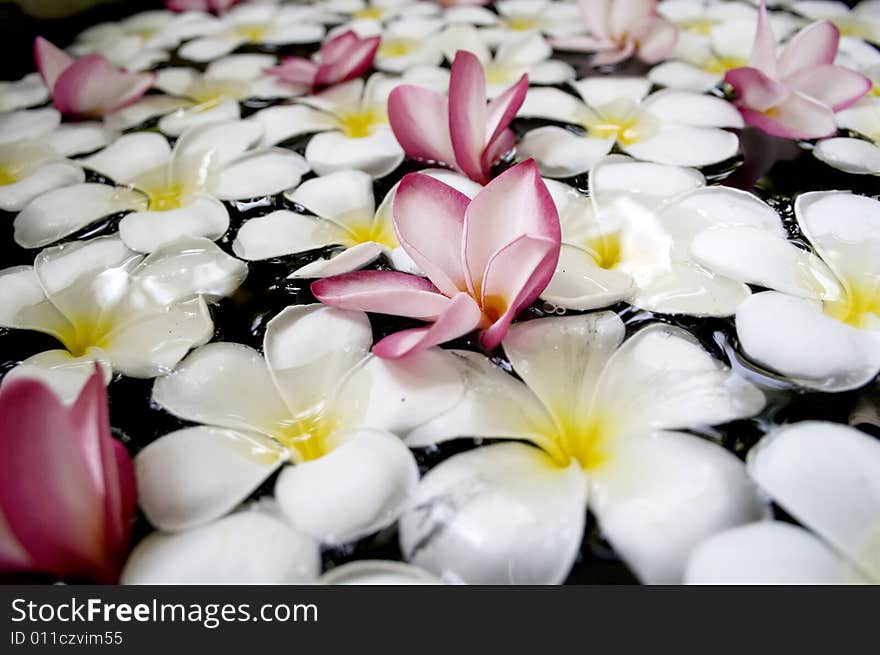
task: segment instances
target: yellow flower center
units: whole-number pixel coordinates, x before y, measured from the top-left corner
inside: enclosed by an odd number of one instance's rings
[[[712,28],[719,23],[719,21],[703,18],[696,18],[694,19],[688,19],[678,22],[678,26],[682,30],[694,33],[695,34],[707,36],[711,34]]]
[[[268,25],[261,23],[247,23],[239,25],[234,28],[234,33],[237,37],[245,40],[251,43],[258,43],[263,40],[268,30]]]
[[[838,29],[841,36],[849,36],[867,40],[871,40],[877,37],[877,35],[869,22],[864,22],[850,16],[836,16],[829,19]]]
[[[621,234],[619,231],[608,234],[604,234],[587,239],[585,245],[588,251],[597,265],[604,269],[612,269],[622,262],[622,243]]]
[[[294,461],[298,463],[319,459],[331,451],[333,446],[330,442],[330,436],[339,428],[339,421],[334,417],[323,413],[317,412],[295,418],[284,425],[281,430],[273,435],[277,441],[290,450]]]
[[[584,124],[590,138],[607,139],[612,138],[622,145],[630,145],[646,139],[653,134],[653,129],[637,115],[598,115]]]
[[[841,299],[824,302],[824,310],[827,315],[854,327],[861,329],[866,329],[872,321],[880,320],[880,279],[874,280],[856,281],[850,280],[846,282],[844,295]]]
[[[382,18],[384,14],[384,10],[380,7],[367,7],[357,11],[352,15],[356,18],[369,19],[378,19]]]
[[[108,311],[99,316],[84,315],[78,316],[67,316],[69,324],[60,327],[59,332],[60,339],[66,350],[74,357],[80,357],[84,355],[92,348],[106,349],[109,345],[107,337],[114,327],[113,312]]]
[[[505,19],[506,28],[512,31],[525,31],[535,29],[538,27],[538,23],[535,18],[528,16],[515,16]]]
[[[609,460],[609,444],[615,433],[614,425],[607,415],[600,412],[591,412],[589,416],[581,420],[576,420],[572,417],[558,417],[558,434],[551,436],[552,448],[545,448],[549,455],[561,466],[568,466],[572,459],[577,461],[584,471],[596,470]]]
[[[868,96],[875,97],[880,97],[880,82],[874,82],[868,93]]]
[[[494,84],[504,84],[513,82],[516,75],[515,71],[508,67],[499,65],[493,62],[484,66],[487,82]]]
[[[217,78],[213,79],[206,79],[202,78],[195,81],[188,86],[184,95],[196,104],[190,108],[198,113],[215,108],[224,101],[228,99],[239,100],[245,99],[250,93],[249,85],[241,80]]]
[[[387,58],[396,58],[406,56],[416,49],[417,45],[416,41],[412,39],[383,39],[378,50],[378,55]]]
[[[10,165],[0,166],[0,186],[10,185],[17,182],[19,179],[20,172],[14,167]]]
[[[147,193],[149,200],[148,211],[166,211],[180,208],[184,203],[187,194],[180,184],[172,184],[166,187],[159,187],[150,189]]]
[[[710,73],[725,73],[730,70],[742,67],[747,66],[748,62],[742,58],[734,56],[711,56],[702,63],[702,69]]]
[[[376,127],[387,124],[388,120],[386,113],[378,107],[371,107],[339,113],[337,117],[338,128],[346,136],[350,138],[363,138],[372,135]]]
[[[377,243],[391,249],[399,247],[399,243],[392,225],[388,221],[374,220],[365,220],[345,224],[349,234],[349,238],[346,243],[342,244],[348,247],[364,243],[371,242]]]

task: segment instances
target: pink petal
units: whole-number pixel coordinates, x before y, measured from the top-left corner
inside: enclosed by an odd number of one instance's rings
[[[644,22],[641,28],[637,33],[635,39],[637,43],[637,54],[639,59],[646,63],[652,64],[663,60],[671,53],[678,39],[678,31],[674,24],[660,17],[651,17]]]
[[[786,45],[782,51],[779,59],[778,76],[784,79],[800,71],[833,64],[837,53],[839,40],[839,32],[836,26],[828,20],[815,22],[799,31]]]
[[[555,270],[560,250],[560,240],[541,237],[522,236],[498,251],[488,264],[482,287],[481,303],[484,315],[493,323],[481,334],[481,342],[484,347],[491,350],[498,346],[504,337],[510,324],[519,312],[533,302],[547,286]]]
[[[34,44],[34,56],[37,68],[42,78],[48,89],[52,90],[58,78],[75,60],[65,52],[50,42],[41,37],[36,37]]]
[[[315,63],[308,59],[299,57],[286,57],[281,60],[279,65],[271,67],[265,68],[263,72],[274,76],[286,83],[302,87],[306,90],[311,90],[315,83],[318,67]]]
[[[603,40],[608,41],[611,37],[609,26],[611,8],[615,0],[578,0],[578,12],[588,31],[598,40]]]
[[[635,33],[641,23],[656,12],[656,0],[614,0],[610,5],[610,11],[608,22],[610,36],[616,40],[625,35]]]
[[[449,131],[457,167],[466,175],[481,184],[488,182],[488,171],[484,170],[482,163],[482,157],[485,146],[485,130],[487,113],[485,76],[481,62],[473,53],[466,51],[458,51],[452,64],[449,89]]]
[[[596,54],[590,59],[590,64],[594,66],[602,66],[615,64],[630,58],[635,51],[636,47],[635,40],[628,39],[620,45],[614,43],[611,48]]]
[[[832,108],[835,112],[850,106],[869,92],[872,87],[872,81],[863,75],[844,67],[832,65],[825,65],[814,68],[804,70],[787,78],[786,82],[792,89],[810,97]]]
[[[470,199],[455,189],[432,177],[420,174],[408,174],[400,183],[393,202],[394,225],[399,241],[406,252],[442,293],[450,297],[457,293],[468,289],[461,256],[464,218]]]
[[[493,165],[501,159],[504,155],[515,147],[517,139],[515,134],[511,129],[507,129],[502,132],[488,145],[483,154],[483,163],[484,169],[490,171]]]
[[[97,489],[84,461],[81,441],[67,409],[47,386],[36,380],[23,378],[12,381],[0,391],[0,413],[4,417],[0,427],[3,455],[0,459],[0,511],[23,548],[29,553],[37,570],[64,578],[92,575],[104,565],[104,505],[101,491]]]
[[[725,81],[733,87],[737,96],[737,105],[761,112],[781,103],[787,98],[790,92],[786,86],[770,78],[757,68],[746,67],[729,70],[725,76]]]
[[[794,92],[782,103],[774,108],[774,117],[740,106],[740,110],[745,121],[771,135],[791,139],[813,139],[829,136],[837,131],[833,112],[829,107],[800,93]]]
[[[74,61],[59,77],[53,90],[53,103],[62,113],[83,116],[99,116],[124,107],[138,100],[152,86],[156,74],[148,73],[130,73],[119,70],[101,55],[88,55]]]
[[[390,93],[388,101],[388,111],[389,121],[396,138],[408,157],[418,160],[444,163],[451,166],[455,164],[455,156],[449,132],[449,107],[447,99],[444,95],[428,89],[412,85],[403,85],[396,88]]]
[[[758,15],[756,34],[750,58],[750,66],[758,69],[770,77],[774,77],[777,71],[776,38],[769,20],[765,4],[765,0],[761,0]]]
[[[311,286],[312,293],[320,302],[337,308],[402,316],[424,320],[436,320],[447,308],[450,301],[443,295],[426,279],[413,275],[398,272],[368,270],[343,274],[315,281]]]
[[[320,63],[315,80],[316,87],[323,87],[344,82],[359,77],[368,71],[372,65],[377,50],[380,44],[381,37],[377,36],[360,40],[352,31],[355,40],[348,45],[343,52],[333,56],[325,53],[322,48]],[[335,53],[338,48],[334,48],[330,51]]]
[[[319,63],[325,63],[329,61],[334,61],[346,55],[352,46],[358,42],[359,38],[357,34],[354,30],[348,30],[328,40],[320,47],[316,58]]]
[[[468,207],[465,218],[464,255],[470,279],[474,285],[482,283],[489,262],[499,250],[522,236],[543,237],[559,242],[561,236],[557,209],[533,161],[529,159],[504,172],[478,193]],[[481,297],[480,289],[471,289],[475,297]]]
[[[527,93],[529,84],[527,75],[522,75],[518,81],[489,103],[486,113],[485,136],[486,147],[490,147],[505,131],[513,120],[524,101]]]
[[[604,38],[587,35],[573,35],[571,36],[561,36],[548,39],[548,41],[554,49],[567,51],[580,52],[596,52],[611,49],[615,47],[614,42]]]
[[[0,511],[0,575],[12,574],[36,570],[37,566],[23,547]]]
[[[379,357],[389,359],[399,358],[431,347],[465,335],[477,328],[482,318],[482,314],[478,305],[467,293],[459,293],[453,297],[446,311],[430,326],[405,330],[385,337],[374,346],[372,352]]]

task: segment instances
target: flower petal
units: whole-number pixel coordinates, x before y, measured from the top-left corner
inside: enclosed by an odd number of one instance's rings
[[[48,134],[58,127],[61,121],[61,115],[56,109],[48,107],[40,109],[14,111],[0,116],[0,144],[5,144],[20,140],[31,139],[36,139]]]
[[[42,194],[56,188],[68,186],[84,182],[85,175],[81,168],[72,162],[62,160],[44,163],[19,181],[4,185],[0,185],[0,210],[7,212],[16,213],[22,210],[28,203]]]
[[[636,103],[641,102],[649,92],[652,83],[647,78],[639,77],[592,77],[576,81],[573,85],[586,104],[595,107],[600,107],[621,99],[626,99]]]
[[[413,85],[402,85],[394,89],[388,97],[388,115],[395,136],[408,157],[419,160],[430,161],[454,165],[455,158],[449,130],[449,104],[446,96],[429,89]]]
[[[441,580],[423,569],[400,562],[380,560],[359,560],[335,567],[320,577],[320,582],[331,585],[436,585],[443,584]]]
[[[298,135],[325,131],[333,128],[334,124],[332,116],[304,105],[277,105],[256,112],[249,120],[259,123],[264,129],[261,145],[274,145]]]
[[[384,254],[389,254],[385,247],[377,243],[369,241],[357,244],[337,254],[333,254],[328,258],[320,258],[297,269],[289,275],[287,279],[302,278],[325,278],[352,272],[363,268],[377,259]]]
[[[627,153],[637,158],[664,164],[699,167],[721,162],[732,157],[738,152],[739,140],[735,134],[713,127],[697,127],[685,125],[664,125],[656,135],[649,139],[628,145],[624,148]]]
[[[189,204],[176,209],[161,211],[136,211],[125,216],[119,223],[119,234],[128,247],[139,252],[151,252],[171,244],[184,237],[204,237],[215,240],[224,235],[229,227],[229,217],[227,209],[221,202],[210,196],[200,196]]]
[[[337,308],[404,316],[428,320],[434,320],[444,312],[449,304],[449,299],[438,292],[434,285],[424,278],[403,273],[384,271],[359,271],[313,282],[311,288],[312,292],[319,301]]]
[[[860,174],[880,174],[880,147],[866,140],[845,137],[825,139],[817,143],[813,150],[814,156],[828,164],[847,173]]]
[[[541,298],[555,305],[571,309],[584,310],[606,307],[631,296],[634,289],[634,282],[631,276],[624,272],[598,266],[590,253],[580,248],[563,243],[556,269],[549,283],[541,294]]]
[[[360,138],[349,138],[337,131],[323,132],[315,135],[309,142],[305,153],[306,159],[316,173],[322,175],[345,169],[357,169],[366,172],[375,178],[382,177],[394,170],[404,160],[404,153],[390,128],[381,125],[371,136]]]
[[[306,251],[340,242],[346,233],[325,221],[286,210],[277,210],[263,216],[250,219],[244,222],[238,231],[232,247],[236,256],[249,261],[262,260]]]
[[[253,152],[241,157],[225,167],[219,174],[217,196],[220,200],[257,198],[274,195],[297,185],[302,177],[309,169],[308,165],[300,155],[280,148],[273,148]]]
[[[485,130],[488,120],[486,101],[486,83],[482,63],[475,55],[467,51],[458,51],[452,66],[449,93],[449,131],[457,166],[471,179],[484,183],[488,181],[483,170],[482,161],[483,150],[487,144],[487,136]]]
[[[666,123],[681,123],[694,126],[738,128],[743,127],[743,122],[739,113],[733,105],[724,100],[711,96],[683,91],[665,90],[654,93],[645,100],[642,106],[653,115]]]
[[[106,385],[112,380],[113,370],[112,365],[106,353],[98,348],[89,348],[82,356],[74,357],[66,350],[61,349],[44,351],[27,358],[7,372],[2,381],[3,386],[16,379],[25,378],[39,380],[48,386],[65,405],[73,405],[80,393],[95,371],[95,364],[100,363]]]
[[[171,156],[171,148],[164,136],[151,132],[138,132],[124,135],[96,154],[82,159],[83,165],[121,184],[127,183],[143,173],[168,163]]]
[[[614,138],[598,139],[575,134],[569,130],[555,126],[546,126],[528,131],[517,146],[517,155],[522,158],[534,158],[542,174],[550,177],[565,178],[587,171],[611,150],[614,145]]]

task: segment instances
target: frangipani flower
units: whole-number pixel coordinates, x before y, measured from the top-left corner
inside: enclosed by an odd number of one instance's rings
[[[71,408],[64,406],[50,388],[36,379],[18,379],[0,388],[0,441],[3,451],[0,467],[0,574],[43,574],[62,580],[115,583],[126,555],[135,509],[135,483],[132,462],[123,445],[111,437],[106,392],[100,371],[94,370]]]
[[[149,73],[131,73],[115,68],[104,56],[94,54],[75,59],[41,37],[37,37],[34,46],[34,54],[38,70],[45,84],[51,91],[53,104],[61,113],[81,117],[98,117],[136,102],[153,84],[156,75]]]
[[[735,103],[746,122],[771,135],[786,138],[807,139],[828,136],[836,131],[834,113],[851,105],[867,93],[871,86],[870,80],[856,72],[833,64],[837,53],[839,36],[837,28],[828,21],[814,23],[798,32],[777,55],[776,37],[767,17],[766,7],[763,0],[759,10],[757,30],[749,66],[728,71],[724,80],[733,87],[736,94]]]
[[[180,57],[197,62],[206,62],[225,55],[244,45],[258,45],[274,47],[292,44],[317,43],[324,37],[325,27],[321,22],[324,18],[324,13],[318,7],[298,5],[277,5],[270,3],[250,3],[231,8],[215,21],[206,25],[206,34],[186,43],[177,51]]]
[[[846,109],[834,114],[838,127],[857,134],[864,138],[848,137],[834,137],[818,141],[812,152],[817,158],[834,167],[849,173],[880,175],[880,95],[865,98]]]
[[[459,50],[452,65],[448,98],[441,93],[416,85],[402,85],[391,91],[388,100],[388,115],[396,138],[410,158],[443,163],[453,167],[480,184],[485,184],[491,179],[491,167],[514,146],[515,136],[508,127],[525,98],[528,86],[527,76],[523,75],[516,83],[486,106],[486,77],[480,60],[470,52]]]
[[[492,181],[472,199],[442,182],[426,175],[410,174],[402,180],[393,203],[394,227],[399,243],[428,279],[391,271],[358,271],[313,282],[311,289],[317,300],[336,307],[411,317],[431,322],[429,326],[405,330],[387,336],[374,346],[373,352],[383,358],[400,358],[480,329],[480,342],[488,351],[498,346],[516,315],[538,297],[550,279],[559,255],[560,229],[556,208],[532,161],[516,165]]]
[[[556,38],[551,41],[555,48],[583,52],[596,52],[590,62],[596,66],[614,64],[634,56],[647,63],[655,63],[664,59],[674,48],[677,37],[677,29],[673,23],[657,15],[657,0],[578,0],[578,7],[581,19],[586,25],[589,35]]]
[[[171,432],[148,445],[135,457],[140,505],[150,522],[162,531],[184,531],[216,521],[238,506],[265,480],[281,469],[273,494],[281,513],[295,530],[325,544],[349,543],[394,523],[419,477],[415,458],[394,431],[403,433],[431,419],[458,401],[462,392],[459,371],[441,351],[424,352],[404,362],[387,362],[368,355],[373,333],[366,315],[315,305],[288,307],[268,323],[263,346],[265,356],[246,346],[220,341],[195,350],[169,375],[156,381],[152,400],[179,418],[203,424]],[[231,560],[250,558],[246,551]]]
[[[296,104],[270,107],[254,114],[250,120],[261,124],[264,128],[263,145],[273,145],[296,136],[312,134],[305,151],[305,159],[318,175],[348,169],[364,170],[374,178],[383,177],[395,169],[403,161],[404,153],[388,123],[387,101],[390,90],[400,82],[376,73],[365,82],[360,78],[332,87],[314,95],[297,99]]]
[[[68,186],[42,195],[29,204],[14,220],[16,242],[30,249],[53,243],[102,218],[118,212],[133,210],[119,221],[119,236],[128,247],[139,252],[150,252],[183,236],[206,237],[215,240],[227,233],[230,215],[221,200],[249,199],[272,195],[295,186],[308,168],[301,156],[289,150],[274,148],[254,148],[262,136],[261,125],[252,121],[231,121],[194,128],[178,139],[173,150],[163,136],[150,132],[126,134],[97,154],[81,160],[84,165],[108,177],[121,186],[91,183]]]
[[[727,531],[712,537],[696,548],[687,567],[686,582],[693,584],[880,584],[880,444],[875,438],[850,427],[829,422],[807,421],[778,428],[763,438],[748,454],[747,466],[753,480],[787,512],[811,531],[782,522],[761,522]]]
[[[7,373],[2,382],[9,385],[17,377],[38,377],[50,385],[65,402],[72,402],[93,370],[98,361],[108,382],[114,371],[133,377],[148,378],[168,373],[190,348],[206,342],[214,332],[207,302],[234,292],[248,272],[245,264],[219,250],[212,242],[202,239],[183,239],[146,257],[127,249],[120,239],[114,236],[69,243],[39,252],[32,266],[20,266],[0,270],[0,291],[4,300],[0,321],[2,327],[40,331],[56,338],[62,347],[32,355]]]
[[[739,1],[729,2],[719,2],[715,0],[660,0],[656,7],[658,15],[674,24],[679,34],[679,45],[682,40],[689,40],[689,37],[708,38],[716,28],[731,22],[744,23],[751,23],[753,32],[756,15],[756,9],[746,2]]]
[[[583,26],[579,21],[577,8],[573,2],[546,0],[500,0],[494,5],[498,15],[494,25],[490,25],[481,29],[481,33],[490,45],[499,45],[510,39],[518,39],[528,33],[539,33],[549,37],[559,37],[577,33],[583,30]],[[466,18],[475,24],[481,24],[483,21],[473,21],[474,8],[456,8],[446,13],[456,12],[460,18]]]
[[[532,32],[506,41],[497,48],[493,57],[483,36],[475,28],[468,26],[458,25],[447,28],[438,39],[448,61],[453,62],[458,51],[468,51],[479,59],[483,66],[487,82],[487,95],[490,99],[498,97],[512,84],[516,82],[523,76],[528,76],[528,84],[550,85],[563,83],[574,79],[575,71],[568,63],[551,59],[552,49],[545,39],[538,33]]]
[[[308,180],[291,192],[285,194],[286,199],[304,208],[309,214],[280,210],[246,221],[238,231],[232,247],[236,255],[246,260],[261,260],[336,245],[345,246],[343,250],[326,259],[318,259],[294,271],[288,278],[320,278],[354,271],[370,263],[382,255],[387,256],[399,271],[419,272],[399,244],[392,220],[392,204],[398,184],[388,193],[376,210],[371,177],[360,171],[340,171]],[[430,169],[423,172],[452,186],[472,199],[482,187],[463,176],[444,169]]]
[[[853,7],[843,2],[828,0],[797,0],[786,5],[791,9],[799,14],[813,20],[826,20],[832,22],[837,28],[842,36],[859,39],[880,45],[880,11],[876,2],[869,0],[863,0]]]
[[[795,214],[799,227],[815,252],[807,251],[786,240],[780,219],[775,230],[758,230],[746,227],[719,228],[702,232],[692,243],[693,256],[704,266],[730,278],[771,289],[746,298],[736,311],[737,336],[746,355],[758,363],[787,375],[803,386],[831,391],[851,390],[868,382],[880,371],[880,201],[842,191],[801,193],[795,201]]]
[[[381,37],[360,38],[354,31],[346,31],[325,42],[311,60],[300,57],[286,57],[276,66],[266,68],[265,72],[292,86],[300,93],[310,92],[348,81],[361,76],[370,69],[380,43]]]
[[[742,128],[742,119],[735,107],[720,98],[683,91],[665,90],[647,95],[652,83],[648,79],[633,77],[592,77],[572,83],[581,99],[558,89],[531,88],[518,116],[544,118],[577,126],[585,131],[581,134],[558,126],[546,126],[529,131],[518,145],[517,152],[519,157],[534,157],[543,174],[553,177],[569,177],[586,171],[616,146],[634,158],[665,164],[700,167],[720,162],[735,156],[739,143],[737,135],[720,128]]]
[[[438,33],[444,24],[441,20],[434,18],[414,18],[398,20],[384,27],[381,32],[381,40],[374,63],[376,69],[391,73],[404,73],[413,68],[437,66],[443,61],[443,55],[438,40]]]
[[[761,518],[767,512],[739,460],[712,441],[681,431],[753,415],[765,405],[762,393],[710,356],[686,331],[660,323],[644,328],[624,342],[624,324],[614,313],[602,313],[527,321],[511,327],[502,345],[522,383],[484,358],[468,352],[455,351],[466,373],[466,394],[456,407],[408,434],[405,442],[416,448],[459,437],[471,437],[514,440],[476,448],[443,461],[424,476],[399,523],[401,548],[407,560],[445,577],[475,584],[552,584],[564,581],[581,548],[587,507],[596,515],[602,532],[618,554],[644,583],[673,583],[680,580],[690,551],[703,539],[722,530]]]
[[[275,56],[263,54],[239,54],[222,58],[210,63],[203,74],[191,68],[167,67],[158,71],[154,87],[166,95],[151,94],[130,106],[104,117],[105,125],[121,130],[137,126],[152,118],[159,117],[158,127],[165,135],[178,136],[188,129],[206,124],[239,119],[241,115],[240,103],[250,98],[284,98],[296,95],[299,91],[264,72],[276,63]]]
[[[421,0],[323,0],[316,6],[324,11],[343,16],[348,16],[349,20],[343,23],[339,29],[345,30],[353,29],[363,36],[367,34],[374,35],[380,34],[384,26],[394,21],[428,17],[439,14],[439,7],[432,2]]]

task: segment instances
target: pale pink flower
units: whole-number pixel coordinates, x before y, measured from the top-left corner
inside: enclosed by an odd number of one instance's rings
[[[557,209],[532,160],[524,161],[497,177],[472,199],[428,175],[408,174],[401,182],[393,204],[394,226],[400,244],[428,278],[391,271],[358,271],[315,281],[311,288],[317,300],[334,307],[410,317],[431,323],[427,326],[404,330],[388,336],[375,345],[372,352],[383,358],[396,358],[440,344],[479,329],[481,346],[491,350],[499,345],[516,315],[539,296],[553,275],[559,256],[561,233]]]

